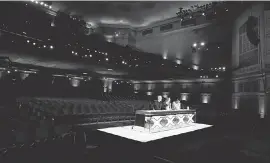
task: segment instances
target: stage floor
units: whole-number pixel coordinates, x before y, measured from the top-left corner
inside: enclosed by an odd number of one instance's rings
[[[191,132],[198,130],[200,130],[211,127],[213,126],[211,125],[195,123],[190,126],[185,127],[171,130],[154,133],[150,133],[145,131],[142,127],[134,126],[133,125],[131,126],[113,127],[101,129],[98,129],[99,131],[114,135],[129,139],[140,142],[144,143],[156,140],[161,139],[168,137],[174,136]]]

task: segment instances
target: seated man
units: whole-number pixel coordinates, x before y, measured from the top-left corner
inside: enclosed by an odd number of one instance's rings
[[[158,95],[160,96],[157,96],[157,100],[153,101],[155,102],[150,103],[150,107],[148,107],[152,110],[162,110],[163,107],[162,96]]]

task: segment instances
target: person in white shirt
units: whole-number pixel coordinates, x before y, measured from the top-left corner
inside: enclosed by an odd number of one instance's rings
[[[179,99],[180,98],[176,98],[176,102],[175,100],[172,104],[172,110],[181,110],[181,103]]]

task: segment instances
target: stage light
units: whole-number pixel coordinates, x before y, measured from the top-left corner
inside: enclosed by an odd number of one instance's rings
[[[45,4],[43,5],[46,7],[49,5]]]
[[[165,56],[163,56],[163,59],[167,59],[167,57]]]
[[[51,45],[50,48],[51,49],[55,48]]]
[[[193,47],[197,47],[197,43],[195,43],[194,42]]]
[[[72,54],[74,54],[74,51],[72,51]]]
[[[31,41],[27,40],[27,44],[28,43]]]
[[[205,16],[205,13],[202,13],[202,16]]]
[[[226,9],[226,12],[228,12],[228,9]]]
[[[201,46],[204,46],[206,44],[203,42],[201,42]]]
[[[33,45],[36,45],[36,43],[33,43]]]
[[[218,45],[218,50],[220,48]]]
[[[118,37],[118,34],[116,34],[116,37]]]
[[[106,56],[109,54],[105,53]]]
[[[42,5],[45,3],[43,2],[39,3]]]
[[[216,75],[216,79],[217,78],[220,76]]]
[[[78,55],[77,51],[75,54],[76,55]]]
[[[122,64],[125,64],[124,60],[123,62],[122,60]]]
[[[36,1],[34,2],[37,4],[40,2]]]
[[[7,73],[12,73],[9,71],[7,71]]]
[[[110,59],[106,58],[106,62],[107,61]]]
[[[46,48],[46,45],[42,46],[45,48]]]
[[[226,69],[226,67],[223,67],[224,72]]]
[[[49,6],[50,10],[52,7],[53,6]]]
[[[87,57],[87,55],[84,56]]]
[[[89,55],[89,57],[92,57],[92,55]]]

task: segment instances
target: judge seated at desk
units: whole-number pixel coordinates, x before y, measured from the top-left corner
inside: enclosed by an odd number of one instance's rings
[[[181,107],[181,103],[179,98],[175,98],[177,99],[172,103],[172,110],[181,110],[182,108]]]
[[[157,100],[153,101],[155,102],[150,103],[150,110],[164,110],[162,99],[162,96],[157,96]]]

